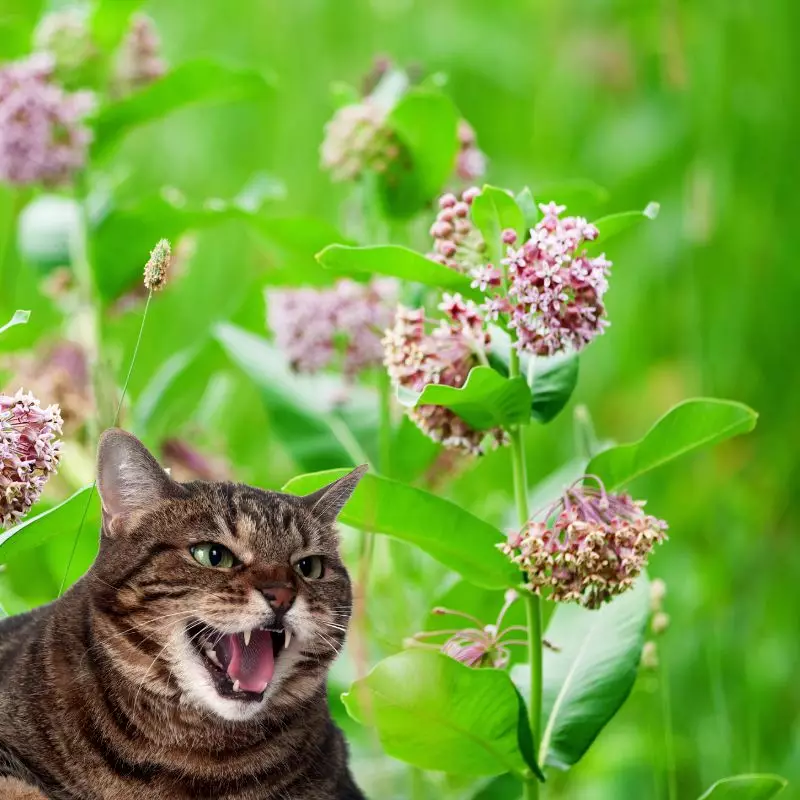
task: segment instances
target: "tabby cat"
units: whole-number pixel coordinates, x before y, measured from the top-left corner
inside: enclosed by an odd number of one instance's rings
[[[346,741],[331,720],[326,698],[326,673],[343,643],[351,607],[351,584],[338,552],[334,521],[364,472],[363,466],[310,496],[298,497],[235,484],[173,481],[135,437],[115,428],[102,435],[98,457],[98,491],[103,505],[100,552],[90,571],[57,602],[0,622],[0,777],[0,798],[46,798],[53,800],[176,800],[187,798],[232,800],[364,800],[348,771]]]

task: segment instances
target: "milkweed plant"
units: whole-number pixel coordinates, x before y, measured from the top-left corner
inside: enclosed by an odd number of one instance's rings
[[[0,177],[16,200],[19,251],[64,317],[60,335],[73,354],[56,373],[57,358],[47,360],[60,379],[38,384],[41,401],[29,391],[42,361],[15,361],[0,394],[0,549],[3,603],[12,614],[62,591],[79,577],[96,553],[97,497],[78,456],[113,421],[131,425],[144,437],[199,351],[172,353],[163,341],[164,366],[133,400],[126,395],[155,291],[180,293],[192,230],[232,220],[256,232],[282,278],[252,290],[267,305],[257,324],[216,323],[208,328],[216,347],[263,394],[279,439],[302,472],[283,487],[298,494],[313,491],[359,462],[372,465],[340,518],[360,535],[356,577],[363,629],[352,633],[359,666],[341,701],[351,719],[373,729],[386,754],[419,770],[457,776],[471,797],[547,797],[549,774],[575,766],[623,705],[640,671],[658,667],[655,637],[667,628],[663,582],[647,578],[662,546],[679,547],[685,532],[673,529],[667,545],[669,508],[651,509],[629,484],[675,458],[753,429],[756,413],[732,399],[691,398],[671,408],[637,440],[599,445],[592,434],[546,497],[527,477],[541,429],[561,414],[576,391],[580,361],[591,359],[595,339],[635,335],[614,323],[605,301],[614,294],[617,239],[640,224],[657,224],[658,204],[588,219],[573,185],[533,188],[483,184],[492,160],[479,147],[480,136],[450,100],[444,76],[405,70],[381,58],[359,88],[336,83],[331,118],[320,135],[319,166],[340,190],[341,229],[282,217],[280,183],[260,175],[234,199],[192,198],[167,186],[155,197],[117,200],[108,177],[114,173],[117,145],[130,131],[191,103],[223,100],[232,94],[266,104],[277,79],[203,60],[168,66],[153,21],[105,1],[86,13],[62,10],[40,20],[31,54],[0,66]],[[422,631],[409,626],[388,656],[369,641],[369,591],[376,563],[376,541],[385,535],[422,551],[460,581],[441,603],[431,594]],[[449,480],[491,451],[508,463],[507,513],[487,521],[447,498]],[[170,435],[160,450],[182,474],[219,477],[228,467]],[[48,548],[60,536],[54,588],[26,592],[25,551]],[[103,327],[117,314],[140,315],[134,346],[107,350]],[[58,466],[78,488],[59,505],[37,503]],[[307,265],[288,278],[280,263],[300,259]],[[28,319],[19,311],[0,333]],[[140,238],[115,246],[130,229]]]

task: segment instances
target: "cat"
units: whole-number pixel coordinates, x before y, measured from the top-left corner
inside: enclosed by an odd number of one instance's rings
[[[0,777],[1,798],[69,800],[365,800],[350,774],[345,739],[331,719],[326,697],[327,671],[343,644],[351,609],[351,585],[338,551],[335,520],[367,468],[360,467],[311,495],[300,497],[230,483],[174,482],[139,440],[118,428],[104,432],[99,444],[97,485],[102,514],[99,554],[89,572],[55,603],[0,621]]]

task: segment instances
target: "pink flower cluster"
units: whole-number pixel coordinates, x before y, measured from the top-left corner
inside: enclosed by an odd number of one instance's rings
[[[61,455],[61,444],[58,438],[62,431],[62,420],[59,407],[54,405],[43,410],[34,395],[20,391],[14,396],[0,394],[0,528],[10,527],[25,515],[40,495],[49,477],[56,471]]]
[[[462,119],[458,125],[458,131],[459,149],[456,162],[456,175],[464,181],[471,182],[478,180],[483,177],[486,171],[487,160],[485,155],[478,146],[475,131],[467,121]]]
[[[325,137],[321,146],[321,167],[330,173],[333,181],[348,181],[357,179],[366,169],[384,173],[392,160],[398,157],[401,149],[385,125],[387,110],[367,97],[362,102],[345,106],[339,109],[325,127]]]
[[[598,229],[580,217],[560,217],[565,207],[552,202],[540,207],[545,216],[531,232],[530,238],[518,249],[509,246],[504,264],[508,271],[508,298],[488,302],[487,310],[494,319],[502,310],[509,314],[509,327],[516,329],[518,349],[540,355],[550,355],[570,349],[579,351],[608,325],[602,300],[608,285],[607,279],[611,265],[604,255],[592,258],[587,255],[583,243],[594,241],[599,235]],[[504,241],[511,246],[516,240],[515,231],[505,231]],[[474,273],[477,284],[482,276]]]
[[[465,612],[443,608],[435,608],[432,613],[463,618],[470,626],[459,629],[438,630],[419,633],[406,642],[409,646],[438,650],[467,666],[476,668],[487,667],[502,669],[508,666],[511,658],[510,645],[527,646],[525,626],[513,626],[503,627],[503,622],[507,612],[518,598],[518,593],[513,589],[506,591],[505,600],[495,623],[484,625],[479,619]],[[447,636],[446,642],[442,646],[431,644],[427,640]]]
[[[135,14],[131,21],[131,26],[122,43],[115,72],[115,87],[118,93],[126,94],[148,85],[164,75],[168,67],[162,56],[161,40],[154,22],[149,16],[142,14]]]
[[[429,259],[458,271],[467,272],[484,263],[486,246],[482,236],[470,218],[470,207],[474,199],[481,193],[476,187],[469,187],[459,197],[451,193],[444,194],[439,201],[439,211],[435,221],[429,231],[434,240],[433,252],[427,255]]]
[[[607,493],[598,479],[590,477],[599,487],[577,485],[567,490],[561,498],[541,515],[543,521],[530,521],[522,531],[511,534],[506,542],[497,546],[527,573],[530,589],[540,595],[544,589],[550,589],[549,599],[558,602],[577,602],[590,609],[595,609],[630,588],[646,564],[653,547],[665,539],[667,523],[643,512],[643,501],[633,501],[628,495]]]
[[[466,301],[459,295],[445,295],[439,307],[447,316],[428,333],[424,309],[410,309],[400,306],[396,313],[394,325],[383,338],[384,362],[395,385],[414,392],[421,392],[427,384],[440,384],[459,388],[463,386],[472,368],[481,363],[481,356],[485,354],[488,342],[481,315],[473,302]],[[443,406],[423,405],[410,409],[409,416],[428,437],[446,446],[475,454],[482,453],[482,443],[488,432],[495,443],[505,443],[505,432],[499,428],[483,431],[474,429],[449,409]]]
[[[11,63],[0,69],[0,180],[18,184],[43,183],[49,185],[63,183],[84,165],[91,134],[82,121],[94,106],[93,94],[84,91],[69,93],[52,81],[53,60],[49,55],[39,54],[22,61]]]
[[[392,280],[375,280],[368,285],[342,279],[334,287],[322,290],[309,288],[270,291],[268,295],[268,324],[275,335],[277,344],[287,355],[293,369],[299,372],[314,373],[333,365],[341,359],[341,365],[347,377],[352,377],[362,370],[381,365],[383,355],[380,335],[390,323],[397,296],[397,284]]]

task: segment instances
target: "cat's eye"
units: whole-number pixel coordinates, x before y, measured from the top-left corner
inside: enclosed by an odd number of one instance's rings
[[[304,577],[310,579],[317,579],[322,577],[324,573],[324,563],[321,556],[312,555],[301,559],[295,564],[295,568],[298,573]]]
[[[218,568],[223,569],[232,567],[239,563],[231,551],[222,545],[215,543],[201,543],[190,548],[190,552],[196,561],[203,566],[211,568]]]

